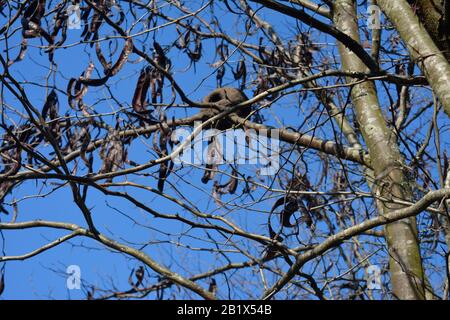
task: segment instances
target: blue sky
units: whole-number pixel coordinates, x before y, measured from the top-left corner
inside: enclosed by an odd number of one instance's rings
[[[77,238],[28,260],[8,262],[6,266],[6,288],[0,299],[81,299],[86,297],[85,287],[92,285],[101,288],[124,290],[129,289],[128,278],[131,271],[143,264],[120,253],[112,252],[89,239]],[[187,251],[176,243],[201,248],[215,249],[214,243],[206,241],[208,234],[203,230],[192,230],[182,225],[153,217],[131,204],[90,189],[87,200],[87,204],[99,229],[107,235],[134,247],[141,248],[150,256],[172,270],[190,276],[227,263],[223,256],[215,252],[200,251]],[[18,221],[40,219],[72,222],[85,225],[81,212],[73,203],[70,189],[66,186],[60,187],[57,180],[42,181],[26,181],[15,189],[13,194],[6,197],[8,203],[18,199]],[[214,70],[210,65],[219,59],[215,54],[215,39],[203,42],[204,56],[200,62],[190,67],[185,54],[174,49],[167,53],[172,62],[172,70],[174,77],[191,99],[199,101],[216,86]],[[38,109],[43,105],[46,95],[45,87],[49,64],[47,55],[39,50],[40,40],[30,39],[30,47],[24,61],[14,64],[11,69],[26,90],[29,98]],[[64,91],[69,79],[80,75],[90,61],[94,61],[101,75],[102,70],[93,50],[87,45],[82,44],[55,51],[58,72],[50,74],[48,84]],[[202,172],[191,167],[182,167],[173,172],[169,181],[177,185],[178,190],[194,205],[208,212],[225,213],[224,209],[218,207],[210,196],[211,184],[204,186],[200,182]],[[241,194],[244,186],[240,185],[237,193],[222,199],[250,206],[235,209],[228,217],[247,230],[266,235],[267,208],[275,202],[276,194],[256,204],[248,194]],[[20,255],[31,251],[67,233],[46,229],[15,231],[2,231],[5,240],[2,244],[5,255]],[[280,100],[269,110],[262,111],[269,125],[279,125],[278,119],[286,126],[297,127],[304,119],[303,110],[312,107],[310,100],[306,100],[306,106],[298,105],[298,97],[290,96]],[[137,64],[128,63],[108,84],[115,97],[125,106],[130,106],[135,85],[140,71],[145,64],[141,62]],[[164,213],[176,213],[185,214],[180,207],[157,195],[143,190],[126,188],[128,192],[144,203]],[[151,139],[137,138],[129,150],[129,159],[140,163],[155,157]],[[216,12],[223,28],[239,39],[243,39],[243,20],[223,11]],[[172,44],[177,36],[173,27],[167,27],[151,33],[145,43],[147,52],[151,52],[153,37],[164,47]],[[263,10],[262,15],[272,22],[282,36],[289,37],[294,29],[294,20]],[[68,290],[66,284],[67,277],[64,270],[71,265],[80,265],[83,290]],[[226,278],[217,277],[221,289],[220,297],[237,299],[247,297],[249,293],[239,289],[229,295],[226,289]],[[91,87],[84,101],[88,104],[109,96],[108,89]],[[333,40],[313,30],[314,39],[327,44],[329,59],[337,59]],[[93,106],[97,113],[104,113],[118,110],[119,106],[111,100],[105,99]],[[313,180],[321,173],[322,168],[314,154],[309,157],[310,175]],[[135,181],[156,188],[157,180],[151,176],[130,176],[128,181]],[[171,108],[168,112],[168,117],[180,117],[194,113],[198,110]],[[67,104],[66,96],[58,91],[61,115],[66,112],[75,115]],[[66,44],[79,42],[81,30],[69,30]],[[13,50],[16,54],[21,37],[19,29],[9,40],[9,47],[17,47]],[[241,282],[258,276],[256,267],[240,274]],[[320,136],[332,137],[330,124],[326,123],[316,132]],[[235,262],[248,261],[244,255],[230,252],[228,256]],[[147,269],[146,285],[158,281],[153,271]],[[385,253],[381,251],[373,256],[373,263],[384,262]],[[5,100],[23,112],[23,107],[7,94]],[[229,69],[223,84],[236,85]],[[228,61],[234,67],[242,56],[236,52]],[[310,235],[306,232],[290,241],[308,241]],[[265,195],[264,189],[258,189],[251,195],[255,200]],[[254,167],[244,167],[243,174],[254,175]],[[166,184],[167,192],[173,196],[179,195],[170,185]],[[189,298],[199,298],[195,294],[184,291],[181,296]],[[303,130],[313,127],[317,118],[307,122]],[[170,90],[167,84],[164,91],[165,101],[169,100]],[[262,252],[262,247],[257,248],[247,247],[250,252]],[[216,234],[215,239],[223,243],[229,240]],[[304,268],[311,269],[321,264],[311,263]],[[418,95],[427,96],[426,90],[418,89]],[[201,15],[205,18],[210,18],[209,11],[205,10]],[[208,279],[198,282],[204,287],[208,286]],[[11,216],[0,216],[1,221],[8,221]],[[200,7],[204,2],[195,5],[189,0],[189,6]],[[387,98],[381,98],[382,105],[387,106]],[[156,173],[157,168],[152,168],[145,173]],[[55,188],[48,196],[28,196],[45,194]],[[271,176],[260,182],[271,183]],[[109,116],[110,124],[115,122],[114,116]],[[101,164],[98,160],[94,163],[98,170]],[[247,95],[252,96],[252,89],[247,89]],[[381,97],[383,92],[384,88],[378,87]],[[172,290],[169,294],[177,295],[178,291]],[[2,51],[5,43],[2,37],[1,45]],[[119,41],[119,52],[124,42]],[[130,60],[136,59],[137,55],[131,55]],[[106,32],[109,27],[104,27],[101,32]],[[251,41],[256,44],[258,36]],[[156,298],[153,293],[147,298]],[[253,70],[248,63],[247,70]],[[324,113],[322,121],[327,120]],[[106,40],[102,45],[107,48]],[[417,128],[422,120],[418,119]],[[192,274],[186,273],[186,267]],[[12,212],[11,206],[6,207]],[[124,181],[120,178],[114,181]],[[254,294],[261,295],[262,291]]]

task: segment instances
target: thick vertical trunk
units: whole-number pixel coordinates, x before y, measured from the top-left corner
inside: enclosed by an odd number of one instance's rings
[[[411,199],[411,193],[408,182],[402,167],[402,159],[395,136],[387,126],[380,107],[374,83],[369,81],[353,86],[351,95],[357,117],[361,130],[369,151],[379,191],[385,197],[397,197],[403,199]],[[416,218],[410,218],[386,225],[386,236],[390,257],[390,271],[393,293],[398,299],[424,299],[424,277],[417,233]],[[354,39],[360,41],[356,16],[355,0],[335,0],[333,19],[336,27]],[[342,68],[347,71],[362,72],[368,71],[363,62],[352,52],[343,45],[339,43],[339,50],[342,62]],[[381,214],[388,213],[399,208],[399,205],[385,203],[380,206]]]
[[[421,22],[435,43],[443,53],[449,62],[450,60],[450,19],[449,14],[450,0],[407,0],[413,7]]]
[[[406,0],[377,0],[377,3],[396,28],[407,47],[411,56],[421,69],[444,108],[446,114],[450,116],[450,65],[442,52],[435,43],[409,4]]]

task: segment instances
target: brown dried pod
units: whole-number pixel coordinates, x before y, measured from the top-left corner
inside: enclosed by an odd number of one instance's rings
[[[154,149],[160,159],[168,155],[168,144],[172,140],[170,139],[172,131],[170,129],[167,125],[166,121],[165,116],[162,116],[160,127],[159,140],[157,145],[156,142],[156,134],[154,138],[153,146],[154,144]],[[158,176],[158,183],[157,187],[160,192],[163,192],[165,182],[173,167],[173,161],[163,161],[160,165]]]
[[[45,13],[45,6],[46,0],[33,0],[27,7],[24,12],[22,19],[22,33],[24,37],[32,38],[38,36],[38,30],[34,30],[30,27],[30,23],[33,23],[34,26],[40,26],[40,21]]]
[[[142,69],[136,85],[136,88],[134,93],[132,102],[132,106],[135,112],[140,113],[146,112],[146,99],[150,84],[151,80],[152,73],[151,71],[151,67],[147,67]]]
[[[105,84],[109,78],[117,74],[121,69],[128,59],[128,57],[131,53],[133,49],[133,43],[131,38],[127,38],[123,49],[117,61],[111,68],[106,71],[105,77],[96,79],[92,79],[89,77],[84,76],[79,78],[78,81],[83,84],[87,86],[95,86],[93,87],[101,86]]]
[[[0,297],[4,291],[5,287],[5,280],[4,273],[2,270],[0,273],[1,273],[0,278]]]
[[[127,153],[124,146],[123,142],[121,141],[117,131],[114,130],[109,137],[102,146],[100,153],[100,156],[103,161],[102,167],[100,168],[99,173],[106,173],[115,172],[123,167],[127,159]],[[112,178],[108,178],[105,182],[112,182]]]

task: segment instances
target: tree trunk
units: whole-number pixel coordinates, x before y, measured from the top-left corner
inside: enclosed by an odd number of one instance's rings
[[[420,22],[418,17],[406,0],[376,0],[379,6],[395,26],[408,49],[412,58],[418,65],[428,80],[433,90],[442,104],[447,115],[450,116],[450,65],[445,57],[423,25]]]
[[[403,171],[403,162],[394,133],[387,126],[380,107],[374,83],[370,81],[354,85],[351,92],[351,96],[355,109],[356,116],[369,151],[372,165],[374,170],[378,192],[385,197],[394,197],[411,200],[412,196],[407,179]],[[399,299],[424,299],[424,276],[417,234],[416,217],[389,224],[385,227],[386,239],[390,256],[389,264],[393,295]],[[336,27],[343,32],[360,42],[356,13],[356,8],[354,0],[335,0],[333,19]],[[354,53],[346,48],[343,44],[339,44],[339,50],[342,61],[342,67],[345,71],[360,72],[368,72],[367,67]],[[384,203],[378,208],[382,210],[379,214],[388,213],[401,207],[395,204]],[[354,81],[348,78],[348,82]]]
[[[450,0],[408,0],[408,1],[415,11],[418,16],[420,21],[424,26],[435,43],[443,53],[449,62],[450,60],[450,19],[449,14],[450,4]]]

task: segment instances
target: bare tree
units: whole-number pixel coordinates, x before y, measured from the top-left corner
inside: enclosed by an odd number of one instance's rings
[[[1,121],[0,228],[2,251],[0,258],[0,295],[15,285],[14,271],[7,266],[18,260],[45,260],[44,252],[99,249],[110,258],[135,262],[123,276],[127,283],[81,281],[87,299],[199,298],[210,299],[449,299],[449,269],[448,265],[450,173],[448,154],[450,103],[449,25],[450,9],[449,1],[389,0],[280,1],[266,0],[181,1],[99,0],[26,0],[0,2]],[[35,229],[46,234],[46,243],[27,241],[20,253],[10,244],[19,231],[25,240]],[[231,136],[232,159],[223,147]],[[185,160],[193,150],[192,162]],[[113,275],[97,275],[105,280]]]

